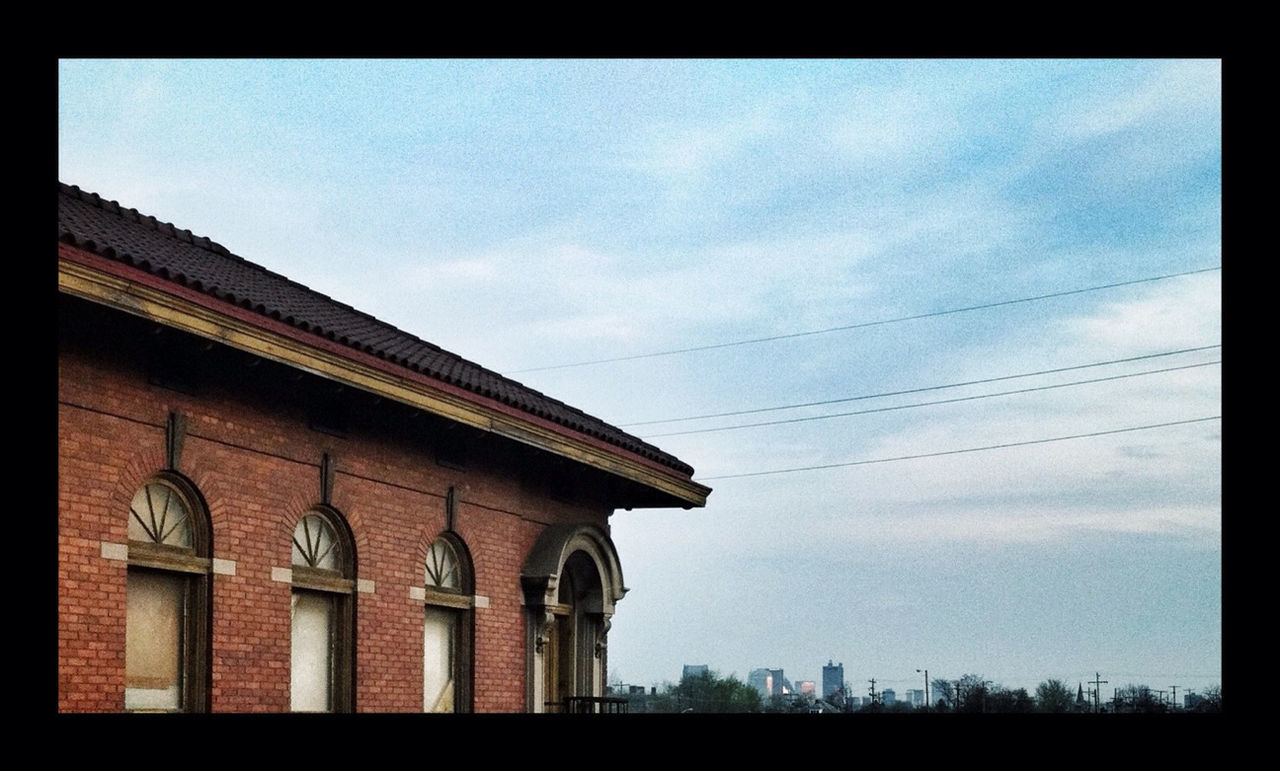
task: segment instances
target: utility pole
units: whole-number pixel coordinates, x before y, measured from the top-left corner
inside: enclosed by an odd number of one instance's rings
[[[1174,685],[1169,686],[1172,690],[1172,705],[1175,710],[1177,707],[1176,697],[1176,693],[1178,686]]]
[[[917,673],[921,673],[923,670],[925,688],[924,691],[924,705],[927,710],[931,707],[929,695],[929,685],[928,670],[926,669],[922,670],[916,669]]]
[[[875,689],[875,679],[873,678],[869,680],[870,686],[870,696],[873,704],[877,704],[877,697]]]
[[[1094,699],[1095,713],[1099,712],[1099,694],[1096,689],[1100,687],[1101,684],[1105,684],[1109,682],[1100,680],[1100,673],[1095,673],[1095,681],[1092,682],[1095,687],[1094,694]]]

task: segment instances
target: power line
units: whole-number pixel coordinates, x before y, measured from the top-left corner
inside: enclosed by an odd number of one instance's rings
[[[1219,348],[1222,344],[1214,344],[1165,352],[1092,363],[982,379],[934,386],[804,403],[724,412],[677,418],[615,424],[619,427],[630,427],[725,417],[818,406],[822,406],[846,402],[901,395],[994,382],[1130,362]]]
[[[1208,362],[1112,376],[998,392],[924,402],[823,415],[690,430],[647,435],[639,438],[647,439],[724,431],[745,428],[789,424],[892,411],[920,407],[954,403],[1061,388],[1080,385],[1104,382],[1220,364],[1220,361]]]
[[[961,449],[895,457],[765,471],[703,477],[702,481],[707,481],[751,477],[874,464],[927,458],[1054,442],[1116,434],[1181,425],[1220,419],[1220,415],[1208,417],[1074,435]]]
[[[783,334],[779,335],[632,355],[515,370],[507,374],[515,374],[562,369],[658,357],[803,337],[889,324],[1048,299],[1150,282],[1220,270],[1220,266],[1177,273],[1062,291],[1029,297],[994,302],[978,305],[815,330]]]

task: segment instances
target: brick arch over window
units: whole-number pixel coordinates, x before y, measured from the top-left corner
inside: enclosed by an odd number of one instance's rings
[[[228,483],[225,476],[198,463],[185,462],[180,466],[181,470],[165,468],[166,454],[162,445],[150,445],[140,449],[121,466],[115,485],[111,493],[111,505],[114,512],[126,511],[138,489],[158,474],[181,479],[199,500],[207,520],[211,539],[216,541],[225,536],[229,521],[234,517],[234,510],[229,510],[226,501],[233,496],[227,494],[228,490],[236,490],[234,483]],[[215,555],[212,545],[204,556],[211,557]]]
[[[279,513],[273,523],[278,535],[276,545],[276,559],[283,560],[283,564],[291,564],[292,538],[298,523],[315,509],[322,508],[331,511],[337,511],[329,507],[317,506],[313,497],[308,497],[302,492],[293,492],[279,508]],[[346,525],[345,517],[338,516],[337,518]],[[349,525],[345,529],[350,532]]]
[[[204,498],[212,534],[216,540],[227,534],[228,526],[234,522],[236,513],[233,505],[227,502],[234,497],[227,493],[238,489],[228,482],[226,476],[215,471],[202,464],[183,462],[183,473]],[[226,548],[226,543],[222,542],[221,548]],[[211,550],[211,556],[215,556]]]
[[[138,449],[130,459],[120,468],[115,486],[111,493],[111,506],[114,513],[127,512],[137,491],[157,474],[157,469],[165,469],[165,454],[162,446],[158,449],[152,446],[146,446]],[[119,524],[127,526],[127,519],[118,518]],[[124,530],[120,530],[120,537],[124,537]]]
[[[343,533],[349,542],[351,553],[357,557],[369,547],[368,527],[364,525],[359,506],[348,507],[341,505],[316,503],[314,497],[308,497],[306,493],[295,491],[287,497],[287,501],[280,509],[283,515],[276,519],[275,527],[280,536],[277,548],[281,550],[278,559],[291,560],[291,539],[297,524],[308,514],[318,511],[326,512],[334,521],[341,523]],[[358,575],[358,565],[354,563],[351,566],[351,578]]]
[[[600,527],[587,524],[564,524],[548,527],[537,539],[522,568],[521,583],[529,619],[528,661],[526,694],[530,711],[562,711],[602,695],[607,673],[607,634],[616,604],[627,592],[614,543]]]

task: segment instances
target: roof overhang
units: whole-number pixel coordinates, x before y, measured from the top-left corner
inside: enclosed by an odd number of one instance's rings
[[[370,354],[307,334],[287,324],[226,303],[68,244],[59,243],[59,291],[131,314],[247,352],[487,432],[507,438],[642,485],[671,501],[661,506],[703,507],[711,490],[686,476],[644,457],[544,419],[399,366]]]

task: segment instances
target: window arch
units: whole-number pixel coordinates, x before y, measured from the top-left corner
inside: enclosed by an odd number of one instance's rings
[[[207,511],[197,490],[184,477],[165,471],[142,484],[130,502],[128,530],[129,543],[126,594],[125,707],[126,711],[204,711],[208,709],[209,649],[210,534]]]
[[[353,709],[354,589],[355,559],[353,542],[341,516],[327,506],[310,509],[297,523],[292,534],[291,661],[291,707],[292,711],[343,712]]]
[[[473,625],[472,596],[474,592],[474,578],[470,556],[462,540],[453,532],[444,532],[428,547],[424,570],[425,599],[424,616],[423,673],[424,695],[423,709],[427,712],[470,712],[472,705],[472,673]]]

